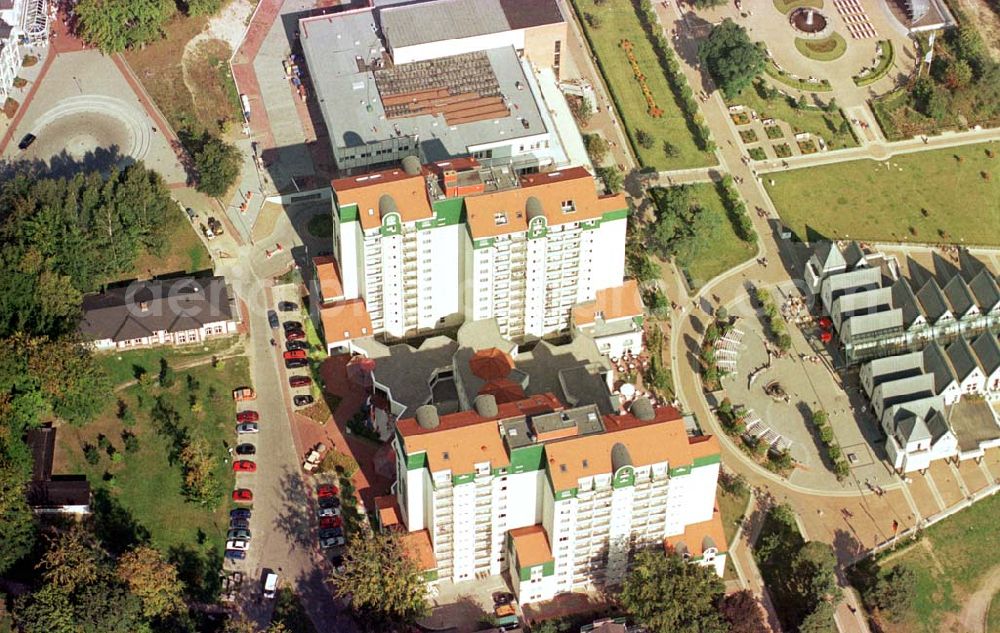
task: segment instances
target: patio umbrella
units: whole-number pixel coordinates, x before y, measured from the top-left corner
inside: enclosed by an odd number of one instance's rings
[[[498,404],[517,401],[525,398],[525,394],[523,388],[515,382],[505,378],[488,381],[479,391],[479,395],[493,395]]]
[[[366,389],[372,387],[373,383],[372,375],[375,367],[375,360],[361,355],[353,357],[346,367],[347,375],[350,381],[355,384]]]
[[[487,382],[506,378],[514,367],[514,363],[510,355],[494,347],[476,352],[469,361],[470,368],[473,374]]]

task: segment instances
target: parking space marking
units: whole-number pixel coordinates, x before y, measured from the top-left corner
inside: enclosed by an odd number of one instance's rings
[[[908,485],[904,483],[904,485],[900,487],[902,493],[915,518],[915,522],[919,523],[923,518],[909,489]]]
[[[984,474],[989,485],[992,485],[996,483],[996,480],[992,473],[989,469],[984,459],[979,459],[981,460],[977,460],[979,467]]]
[[[955,477],[963,496],[968,497],[970,496],[970,492],[958,468],[954,462],[948,459],[948,464]]]

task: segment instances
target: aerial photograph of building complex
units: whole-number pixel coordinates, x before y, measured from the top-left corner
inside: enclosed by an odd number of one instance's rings
[[[995,0],[0,0],[0,633],[1000,633],[1000,3]]]

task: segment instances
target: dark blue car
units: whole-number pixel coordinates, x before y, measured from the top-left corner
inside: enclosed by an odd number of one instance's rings
[[[249,520],[245,519],[231,519],[229,526],[230,529],[249,529]]]
[[[251,519],[251,510],[244,508],[238,508],[231,510],[230,515],[231,519]]]
[[[227,549],[224,554],[225,558],[229,559],[238,560],[244,560],[246,557],[246,551],[240,550]]]

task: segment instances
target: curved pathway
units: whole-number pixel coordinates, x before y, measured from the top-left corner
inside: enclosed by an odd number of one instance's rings
[[[994,596],[1000,594],[1000,565],[997,565],[987,572],[981,580],[979,587],[967,600],[959,617],[961,630],[987,633],[987,619]]]

